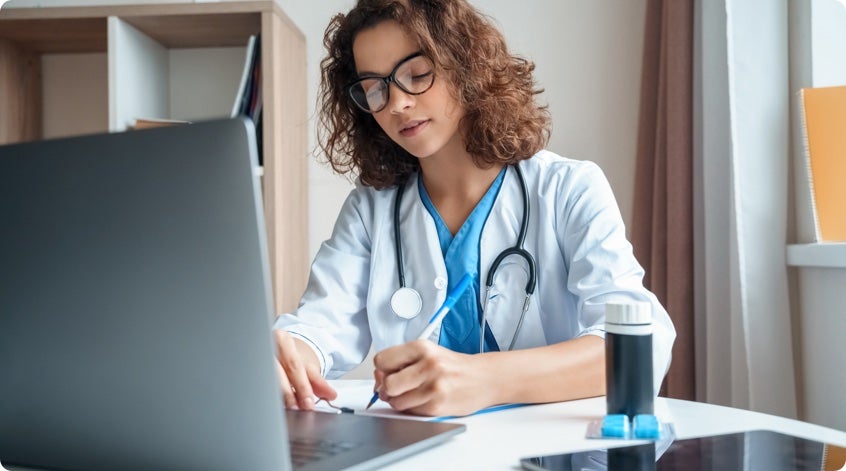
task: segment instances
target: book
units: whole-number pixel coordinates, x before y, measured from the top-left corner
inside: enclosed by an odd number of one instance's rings
[[[137,130],[154,128],[168,126],[183,124],[190,124],[189,121],[169,119],[145,118],[137,118],[134,124],[129,127],[130,130]]]
[[[260,40],[259,36],[253,35],[248,38],[246,49],[245,60],[240,82],[235,98],[231,113],[231,117],[242,115],[253,117],[250,112],[256,98],[257,93],[260,89]]]
[[[262,127],[262,84],[261,61],[261,40],[260,35],[254,35],[249,37],[246,48],[245,60],[241,78],[231,113],[231,117],[242,116],[248,117],[255,123],[259,165],[263,165]]]
[[[837,87],[805,88],[800,91],[800,111],[804,144],[804,160],[816,242],[846,242],[846,85]]]

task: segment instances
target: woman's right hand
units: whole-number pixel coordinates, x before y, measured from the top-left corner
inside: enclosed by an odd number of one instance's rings
[[[280,329],[275,329],[274,334],[277,350],[277,367],[279,375],[280,386],[286,408],[293,409],[312,410],[315,402],[315,397],[331,400],[337,398],[337,393],[321,375],[319,361],[313,350],[303,341]]]

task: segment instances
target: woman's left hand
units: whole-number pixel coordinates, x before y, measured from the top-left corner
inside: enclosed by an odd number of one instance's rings
[[[374,358],[376,387],[381,399],[397,410],[426,416],[466,415],[493,404],[495,388],[488,384],[493,380],[485,371],[485,355],[469,355],[452,351],[425,340],[417,340],[380,351]]]

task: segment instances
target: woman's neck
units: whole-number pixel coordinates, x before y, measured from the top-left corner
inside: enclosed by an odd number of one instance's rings
[[[481,168],[477,166],[471,155],[462,149],[463,152],[441,153],[420,160],[421,170],[421,177],[430,199],[452,234],[455,234],[488,190],[503,167],[502,163],[486,168]]]
[[[436,153],[432,155],[419,160],[424,185],[432,201],[447,199],[474,199],[474,206],[482,197],[501,169],[503,165],[497,165],[490,168],[481,168],[477,166],[472,156],[467,152],[465,143],[460,133],[456,133],[450,141]]]

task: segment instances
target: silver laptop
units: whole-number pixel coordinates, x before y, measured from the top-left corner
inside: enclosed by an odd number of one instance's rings
[[[67,470],[218,470],[361,469],[377,467],[435,444],[465,429],[461,425],[283,410],[274,363],[269,273],[259,182],[253,171],[257,161],[253,126],[249,121],[233,119],[151,130],[0,146],[0,460],[3,464]],[[302,447],[319,449],[315,456],[303,455]],[[293,454],[288,440],[297,444]]]

